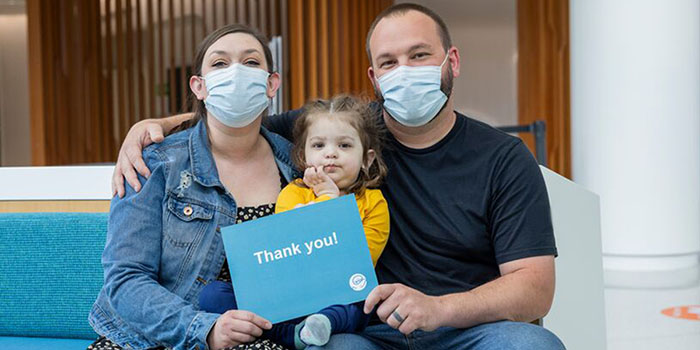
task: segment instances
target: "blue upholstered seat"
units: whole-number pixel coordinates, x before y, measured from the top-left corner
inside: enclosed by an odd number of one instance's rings
[[[84,349],[98,337],[87,322],[88,313],[102,285],[103,275],[100,261],[105,242],[108,214],[104,213],[0,213],[0,349],[6,350],[17,349]]]

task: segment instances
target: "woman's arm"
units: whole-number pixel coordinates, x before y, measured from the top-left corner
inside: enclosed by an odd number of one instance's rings
[[[209,343],[214,348],[236,345],[251,340],[260,335],[269,322],[248,312],[238,311],[222,315],[200,311],[184,299],[168,290],[158,283],[161,261],[163,200],[165,195],[165,171],[155,154],[151,153],[145,155],[146,162],[154,171],[148,180],[142,177],[138,180],[144,181],[144,187],[139,193],[128,187],[124,198],[114,197],[111,204],[107,241],[102,259],[105,275],[105,291],[110,302],[122,320],[151,340],[170,348],[191,349],[197,346],[201,349],[208,349],[208,340],[217,342],[220,346]],[[227,337],[223,343],[218,339],[208,338],[216,322],[216,329],[226,326]]]

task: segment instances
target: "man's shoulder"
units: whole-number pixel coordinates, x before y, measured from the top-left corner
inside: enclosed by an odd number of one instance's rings
[[[477,120],[461,113],[456,112],[459,123],[463,123],[463,127],[460,127],[461,137],[468,145],[468,149],[476,150],[480,153],[500,153],[507,152],[522,142],[522,140],[482,121]]]
[[[465,131],[473,134],[472,136],[480,137],[496,141],[505,142],[516,142],[520,139],[501,130],[485,122],[473,118],[459,112],[455,112],[458,118],[461,118],[466,125]]]

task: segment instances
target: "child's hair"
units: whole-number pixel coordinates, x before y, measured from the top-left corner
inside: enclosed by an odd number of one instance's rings
[[[335,118],[341,118],[349,123],[357,131],[362,144],[363,156],[361,169],[357,179],[349,188],[345,189],[346,192],[361,195],[366,188],[377,188],[387,173],[387,168],[381,156],[384,131],[376,115],[368,103],[349,95],[338,95],[329,100],[323,99],[312,100],[304,105],[301,114],[295,122],[293,132],[294,145],[292,155],[295,165],[302,170],[308,166],[305,157],[306,140],[311,123],[321,116]],[[367,153],[370,148],[375,151],[375,159],[370,166],[366,168],[367,160]]]

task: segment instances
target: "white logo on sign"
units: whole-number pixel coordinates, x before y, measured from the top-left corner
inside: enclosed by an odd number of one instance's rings
[[[366,287],[367,283],[366,277],[363,274],[357,273],[350,277],[349,284],[351,288],[355,291],[360,291],[364,289]]]

